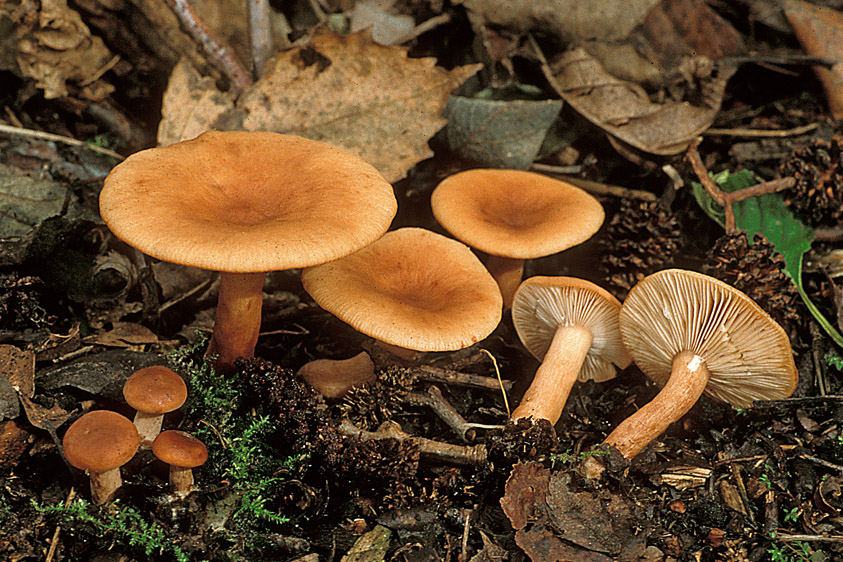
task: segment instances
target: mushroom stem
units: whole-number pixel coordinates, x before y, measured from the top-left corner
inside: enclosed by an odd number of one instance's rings
[[[176,496],[183,498],[190,494],[193,488],[194,480],[192,469],[193,468],[170,465],[169,478],[169,482]]]
[[[532,416],[535,419],[548,419],[553,426],[560,418],[571,389],[576,381],[592,342],[593,336],[590,330],[581,326],[573,325],[566,326],[560,325],[557,329],[542,362],[538,369],[530,386],[525,393],[519,405],[512,413],[512,419],[516,420]]]
[[[253,358],[261,321],[262,291],[266,273],[242,273],[220,272],[220,285],[214,330],[205,356],[217,355],[215,367],[219,372],[231,373],[234,369],[234,362],[238,357]]]
[[[499,285],[503,299],[504,310],[511,308],[513,297],[522,280],[524,268],[525,260],[518,258],[510,258],[499,256],[489,255],[485,265],[487,269]]]
[[[120,467],[101,472],[89,472],[92,501],[95,505],[102,505],[113,500],[117,492],[122,485],[122,480]]]
[[[138,431],[140,442],[139,449],[150,449],[153,441],[161,431],[163,420],[163,414],[153,414],[137,411],[134,417],[133,422]]]
[[[665,431],[671,424],[679,419],[693,407],[705,389],[710,377],[710,372],[703,358],[690,351],[683,351],[674,356],[671,374],[666,384],[656,397],[618,425],[605,440],[606,444],[617,447],[625,458],[633,458],[648,444]]]

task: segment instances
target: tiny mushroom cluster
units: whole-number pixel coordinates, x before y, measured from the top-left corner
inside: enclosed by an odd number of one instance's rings
[[[153,366],[140,369],[127,378],[123,388],[124,397],[129,405],[137,410],[134,422],[119,413],[108,410],[93,410],[82,415],[65,432],[62,445],[67,462],[89,474],[92,502],[97,506],[112,501],[122,484],[120,468],[131,460],[139,449],[152,449],[154,455],[171,466],[170,481],[176,496],[184,497],[191,491],[193,482],[192,469],[204,463],[207,458],[207,450],[202,442],[186,433],[172,430],[160,432],[164,415],[181,407],[187,397],[187,389],[182,377],[165,366]]]
[[[216,322],[207,353],[220,371],[231,372],[238,357],[252,358],[259,332],[264,278],[268,271],[302,269],[301,283],[316,303],[355,329],[398,350],[439,351],[462,349],[487,337],[500,323],[503,309],[512,309],[512,322],[524,346],[542,362],[512,417],[558,421],[576,380],[606,381],[633,362],[663,387],[657,397],[615,428],[605,441],[630,459],[688,411],[703,392],[741,408],[757,399],[787,397],[795,390],[797,375],[787,335],[753,301],[732,287],[699,273],[673,269],[654,274],[637,283],[623,304],[595,283],[573,277],[523,277],[524,262],[566,250],[589,239],[603,225],[604,209],[594,197],[567,183],[528,171],[479,169],[460,172],[444,179],[431,194],[432,212],[443,228],[460,241],[414,226],[387,231],[398,208],[392,187],[372,166],[346,150],[304,138],[267,132],[209,132],[192,140],[136,153],[108,175],[99,200],[102,217],[117,237],[157,259],[221,272]],[[194,482],[191,469],[205,462],[208,452],[200,441],[182,431],[160,431],[163,414],[181,407],[187,392],[183,381],[169,369],[154,367],[131,375],[124,390],[127,402],[138,410],[134,426],[117,413],[91,412],[72,425],[64,439],[69,462],[89,472],[95,502],[108,501],[120,483],[119,468],[139,448],[149,448],[171,466],[170,479],[177,496],[188,494]],[[303,366],[298,374],[328,398],[339,398],[351,388],[376,381],[372,360],[363,353],[346,360],[317,360]],[[487,254],[485,267],[470,248]],[[114,451],[101,451],[104,442]]]

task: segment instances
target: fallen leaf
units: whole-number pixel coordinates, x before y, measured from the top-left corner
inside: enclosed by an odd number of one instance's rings
[[[11,420],[0,423],[0,467],[8,468],[15,465],[27,447],[31,433],[19,424],[13,420]]]
[[[451,96],[445,110],[445,116],[448,120],[446,139],[451,150],[456,154],[483,166],[516,169],[528,169],[535,159],[547,133],[562,107],[561,100],[491,100]]]
[[[66,0],[41,0],[38,13],[27,13],[17,30],[17,63],[23,75],[35,80],[38,88],[43,89],[45,99],[68,96],[67,81],[83,86],[98,80],[100,72],[113,57],[101,39],[92,34],[77,12],[67,6]],[[115,89],[109,84],[100,81],[100,87],[95,90],[99,96],[109,93]]]
[[[27,418],[32,425],[40,429],[46,430],[52,435],[57,442],[56,430],[69,418],[70,414],[59,406],[57,401],[49,408],[44,407],[27,397],[20,395],[21,402],[23,405]]]
[[[349,12],[350,26],[350,32],[354,33],[364,30],[370,30],[373,41],[381,45],[398,45],[415,26],[415,21],[411,16],[391,13],[382,7],[383,2],[375,0],[358,0]]]
[[[139,345],[156,343],[159,341],[157,336],[148,328],[140,324],[129,322],[115,322],[109,331],[101,331],[89,336],[83,337],[83,343],[90,345],[99,345],[111,347],[129,347]]]
[[[615,0],[522,0],[516,3],[509,0],[464,0],[463,3],[467,10],[487,23],[515,29],[523,33],[542,31],[558,39],[563,43],[572,43],[580,40],[599,39],[610,41],[624,38],[642,21],[653,5],[657,4],[660,0],[630,0],[622,2]]]
[[[602,553],[587,550],[560,540],[553,530],[543,524],[536,524],[528,530],[521,530],[516,533],[516,543],[530,558],[534,562],[544,562],[552,560],[556,562],[617,562],[614,558]]]
[[[727,81],[732,70],[712,67],[706,70],[704,61],[700,60],[702,67],[690,70],[706,83],[705,105],[694,105],[686,101],[652,102],[644,88],[637,83],[621,80],[606,72],[597,59],[581,48],[575,48],[559,54],[545,69],[546,77],[562,98],[584,117],[616,138],[633,147],[648,153],[664,156],[679,154],[685,150],[690,142],[710,126],[718,112]],[[707,81],[704,74],[709,74]]]
[[[212,128],[217,119],[233,106],[235,95],[231,92],[221,92],[216,86],[214,79],[209,76],[203,77],[189,62],[187,58],[182,58],[172,71],[162,104],[162,116],[157,135],[157,142],[161,147],[183,140],[189,140]]]
[[[819,6],[798,0],[785,0],[785,15],[792,26],[800,43],[808,54],[835,61],[831,68],[816,67],[815,71],[824,87],[830,111],[835,119],[843,119],[843,13],[832,8]]]
[[[531,462],[526,463],[520,462],[514,466],[505,486],[505,493],[500,502],[502,509],[511,522],[513,528],[517,530],[525,528],[536,516],[536,511],[540,509],[548,490],[548,485],[551,472],[539,463]]]
[[[489,538],[487,534],[482,531],[479,531],[483,544],[483,548],[468,561],[471,562],[500,562],[506,559],[507,555],[507,550],[499,546]]]
[[[467,65],[448,71],[436,66],[434,58],[409,58],[404,47],[386,47],[375,44],[366,32],[346,36],[317,35],[306,45],[280,53],[266,65],[264,77],[246,90],[237,102],[237,109],[244,113],[239,128],[247,130],[267,130],[298,135],[343,147],[357,154],[372,164],[391,182],[399,180],[418,162],[433,154],[426,142],[447,123],[442,114],[452,90],[479,70],[480,65]]]
[[[342,557],[341,562],[382,562],[389,548],[390,542],[391,532],[388,528],[378,525],[370,531],[361,536],[347,553]]]
[[[34,393],[35,359],[35,355],[32,351],[26,350],[21,350],[14,346],[4,344],[0,346],[0,371],[16,391],[28,397],[32,397]]]

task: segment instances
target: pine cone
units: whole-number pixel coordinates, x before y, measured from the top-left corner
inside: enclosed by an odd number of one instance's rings
[[[792,341],[796,341],[802,325],[803,312],[800,298],[796,287],[790,277],[784,272],[785,262],[783,257],[763,235],[756,233],[752,245],[750,245],[745,231],[734,235],[725,235],[719,238],[708,254],[709,262],[705,268],[707,273],[733,286],[744,293],[754,301],[785,329]]]
[[[684,243],[680,226],[676,216],[656,202],[643,202],[625,199],[607,228],[606,235],[601,244],[604,253],[601,262],[600,268],[606,279],[607,288],[619,298],[623,298],[640,279],[663,268],[672,262],[674,257],[682,247]]]
[[[792,189],[784,192],[787,197],[785,201],[790,208],[813,226],[835,226],[843,222],[843,137],[834,137],[831,141],[815,140],[810,144],[793,152],[793,158],[783,163],[780,169],[782,176],[793,176],[798,181]]]

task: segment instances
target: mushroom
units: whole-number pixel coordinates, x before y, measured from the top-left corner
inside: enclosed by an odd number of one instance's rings
[[[623,345],[618,327],[618,317],[622,304],[604,289],[586,280],[569,277],[547,277],[537,276],[525,280],[515,293],[512,308],[513,323],[521,341],[530,352],[542,362],[519,405],[512,413],[512,420],[530,417],[549,420],[554,425],[561,415],[571,389],[576,381],[594,380],[600,382],[613,378],[617,367],[626,368],[632,361]]]
[[[73,466],[87,472],[89,476],[92,500],[96,506],[112,501],[122,482],[120,467],[129,461],[137,452],[139,441],[138,432],[131,420],[116,412],[105,410],[97,410],[86,413],[74,422],[67,430],[63,438],[63,449],[68,462]]]
[[[380,238],[386,231],[398,208],[391,186],[372,165],[344,149],[308,139],[269,132],[210,131],[195,139],[135,153],[111,171],[104,183],[99,202],[102,218],[117,238],[155,258],[172,263],[220,271],[220,286],[214,331],[206,355],[217,356],[216,369],[231,372],[236,357],[252,358],[259,333],[263,286],[266,272],[317,265],[349,254]]]
[[[644,373],[663,387],[656,397],[618,425],[603,443],[617,447],[624,457],[632,458],[689,410],[703,393],[739,408],[750,408],[755,400],[787,398],[795,391],[798,378],[789,339],[783,329],[746,295],[719,280],[699,273],[677,269],[661,271],[644,278],[634,286],[622,306],[620,314],[620,330],[624,343],[636,363]]]
[[[434,190],[431,196],[432,211],[439,223],[456,238],[472,247],[488,254],[486,265],[500,286],[505,306],[510,307],[514,293],[522,279],[525,259],[544,257],[560,252],[587,240],[599,230],[605,217],[601,204],[593,197],[578,187],[535,173],[517,170],[474,169],[455,174],[444,179]]]
[[[371,245],[351,255],[329,263],[305,269],[302,273],[303,287],[319,305],[359,331],[383,342],[406,349],[421,351],[441,351],[461,349],[483,339],[494,330],[501,318],[501,295],[495,282],[470,249],[459,242],[421,228],[402,228],[388,233]]]
[[[160,433],[164,415],[177,409],[183,405],[187,397],[187,388],[182,378],[169,368],[162,366],[150,366],[139,370],[132,374],[125,382],[123,388],[123,394],[127,403],[137,411],[134,419],[134,423],[139,433],[141,449],[149,449],[153,440]]]
[[[202,465],[206,462],[208,455],[207,449],[202,441],[188,433],[176,430],[167,430],[160,433],[153,442],[152,447],[153,454],[160,460],[169,465],[169,482],[176,496],[184,498],[192,491],[194,480],[192,469]]]
[[[341,360],[319,359],[308,362],[299,369],[298,374],[311,386],[321,393],[325,398],[332,399],[342,398],[350,389],[372,383],[376,381],[375,369],[374,364],[368,353],[364,351],[350,358]]]

